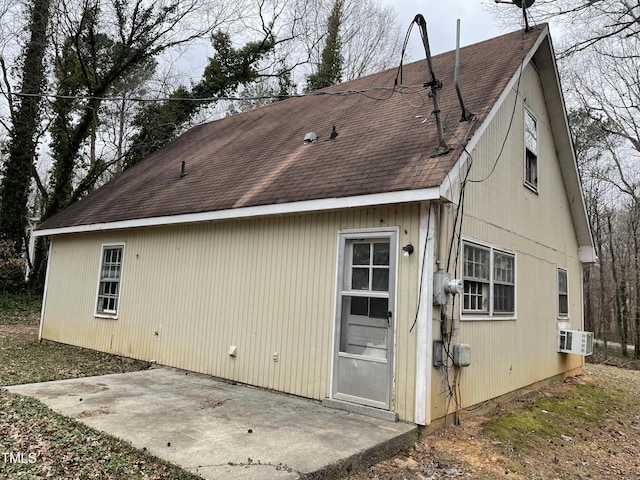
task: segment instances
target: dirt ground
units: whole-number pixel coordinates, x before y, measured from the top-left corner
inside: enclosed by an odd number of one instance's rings
[[[626,370],[610,366],[587,364],[583,375],[560,383],[554,383],[510,403],[499,405],[484,413],[463,415],[460,426],[450,426],[422,438],[414,447],[402,452],[393,458],[349,477],[350,480],[401,480],[451,478],[484,480],[505,478],[527,480],[604,479],[621,479],[640,480],[640,371]],[[579,385],[594,387],[593,391],[611,395],[606,402],[596,401],[599,413],[590,418],[587,410],[580,413],[586,421],[572,415],[568,427],[570,434],[544,435],[536,431],[518,432],[525,441],[521,444],[501,441],[486,430],[487,422],[524,411],[537,411],[542,416],[550,413],[540,407],[540,402],[559,399],[574,399]],[[576,409],[581,409],[580,403],[565,403]]]
[[[38,334],[38,326],[28,325],[0,325],[0,338],[13,337],[31,337],[35,338]]]

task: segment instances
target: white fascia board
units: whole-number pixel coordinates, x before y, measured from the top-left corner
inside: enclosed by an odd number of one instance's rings
[[[215,211],[187,214],[136,219],[38,230],[33,231],[33,236],[50,236],[64,234],[80,233],[146,227],[175,225],[191,223],[265,216],[313,212],[331,210],[403,203],[427,201],[440,199],[440,187],[431,188],[336,198],[323,199],[259,206],[244,207]]]
[[[581,245],[581,249],[590,249],[595,252],[593,239],[580,177],[578,169],[573,141],[570,133],[570,129],[563,92],[558,71],[551,37],[549,37],[550,56],[553,75],[548,81],[551,85],[552,93],[558,97],[552,99],[552,104],[559,107],[559,115],[551,115],[553,135],[559,152],[565,155],[559,155],[561,171],[566,190],[572,199],[570,208],[575,228]],[[594,263],[597,258],[595,253],[588,255],[594,259],[582,263]],[[543,79],[543,88],[546,83]]]
[[[529,51],[524,57],[522,63],[513,76],[493,106],[485,119],[469,141],[465,146],[465,149],[452,169],[441,187],[441,196],[455,203],[459,186],[462,170],[470,156],[470,152],[472,152],[497,114],[500,109],[519,81],[520,77],[542,43],[549,35],[549,29],[547,25],[542,33],[539,34],[539,38]]]

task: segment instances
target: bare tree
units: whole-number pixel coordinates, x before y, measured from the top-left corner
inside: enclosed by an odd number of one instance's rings
[[[640,3],[636,0],[537,0],[527,11],[528,18],[534,23],[550,22],[554,25],[556,33],[563,32],[563,37],[560,42],[560,57],[567,57],[579,52],[591,50],[610,38],[623,39],[632,39],[640,33]],[[522,18],[522,12],[515,8],[509,9],[502,6],[493,6],[498,23],[513,25],[518,17]]]
[[[397,66],[400,61],[402,33],[397,14],[391,5],[383,5],[379,0],[345,2],[345,23],[343,32],[344,80],[351,80],[369,74]]]
[[[272,59],[273,63],[266,65],[262,72],[263,76],[280,74],[285,70],[291,74],[291,83],[300,85],[310,73],[315,72],[322,59],[322,52],[328,32],[328,20],[336,0],[257,0],[257,8],[253,10],[253,14],[246,17],[244,24],[247,29],[261,32],[268,24],[272,29],[277,42]],[[400,60],[401,42],[400,27],[397,15],[393,7],[384,4],[379,0],[344,0],[340,22],[340,32],[344,62],[342,80],[348,80],[396,66]]]
[[[530,10],[537,13],[540,19],[551,19],[556,25],[555,31],[563,32],[561,71],[563,77],[566,97],[570,104],[578,107],[582,117],[570,116],[585,195],[590,209],[590,219],[600,259],[600,266],[597,271],[598,284],[586,275],[585,296],[588,302],[596,298],[604,329],[601,334],[608,335],[607,312],[612,310],[616,313],[611,319],[617,330],[624,354],[628,354],[626,341],[632,339],[636,346],[635,356],[640,355],[640,247],[640,223],[637,216],[640,209],[640,131],[640,42],[638,38],[640,5],[621,0],[596,1],[578,3],[539,1]],[[586,137],[597,155],[586,155],[588,162],[584,164],[584,141]],[[579,135],[580,125],[588,127],[588,135]],[[587,302],[587,313],[593,314]]]

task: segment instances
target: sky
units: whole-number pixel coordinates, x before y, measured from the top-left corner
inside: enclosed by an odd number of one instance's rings
[[[517,14],[517,7],[512,4],[496,5],[495,0],[380,0],[381,4],[392,6],[397,14],[402,42],[411,23],[417,14],[422,14],[426,19],[431,54],[435,55],[456,49],[456,27],[457,19],[461,20],[460,46],[464,47],[523,27],[521,19]],[[202,48],[185,52],[179,63],[187,75],[197,79],[207,60],[213,53],[208,42],[204,42]],[[409,61],[417,61],[426,58],[419,31],[414,25],[409,40]],[[495,16],[495,12],[502,12],[508,13],[499,26]],[[515,19],[510,26],[510,19]]]
[[[493,0],[383,0],[384,4],[392,5],[397,12],[403,37],[414,17],[419,13],[426,19],[431,53],[436,54],[455,49],[456,45],[456,20],[461,19],[461,35],[460,46],[466,46],[505,33],[497,24],[491,9],[495,10],[495,4]],[[411,57],[416,60],[423,59],[424,51],[418,30],[414,27],[410,39]],[[500,7],[511,10],[517,8],[513,5],[504,4]],[[522,26],[518,23],[508,30],[517,30]]]

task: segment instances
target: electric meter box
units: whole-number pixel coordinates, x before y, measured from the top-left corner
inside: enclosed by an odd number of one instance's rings
[[[471,346],[467,344],[455,344],[453,351],[453,357],[454,365],[462,367],[469,366],[471,362]]]

